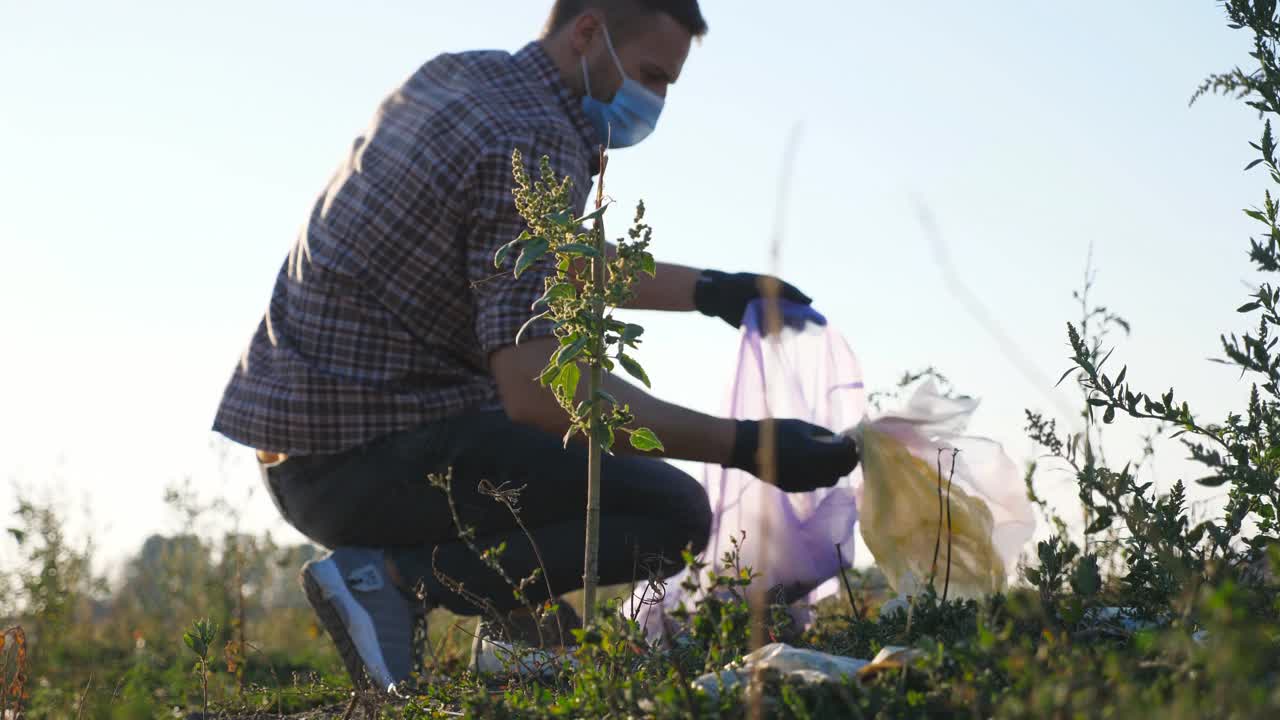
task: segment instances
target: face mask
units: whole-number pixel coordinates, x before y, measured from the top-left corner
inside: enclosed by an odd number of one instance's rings
[[[605,38],[610,55],[624,81],[611,102],[605,103],[592,97],[586,59],[582,57],[582,67],[587,94],[583,99],[583,109],[602,142],[607,140],[610,148],[624,148],[632,146],[640,142],[653,132],[664,105],[664,99],[633,80],[627,76],[613,47],[606,27]]]

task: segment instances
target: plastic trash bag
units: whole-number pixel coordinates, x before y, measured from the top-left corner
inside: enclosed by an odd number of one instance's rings
[[[858,515],[854,475],[841,479],[834,487],[801,494],[787,494],[742,471],[707,464],[702,477],[713,513],[712,534],[703,558],[715,571],[726,571],[719,561],[740,540],[740,563],[761,575],[755,582],[769,588],[784,586],[790,599],[814,602],[839,590],[838,572],[853,563]],[[806,306],[782,302],[784,329],[776,338],[763,338],[764,306],[758,301],[750,305],[743,319],[736,374],[729,386],[722,414],[737,419],[798,418],[836,430],[853,426],[865,415],[866,399],[859,362],[843,338],[817,312]],[[636,587],[630,603],[623,603],[622,612],[636,616],[654,638],[661,634],[663,619],[672,609],[696,600],[680,589],[688,574],[682,573],[666,581],[665,596],[656,601],[644,582]],[[808,620],[804,610],[792,612],[798,623]]]
[[[990,440],[962,435],[979,402],[971,398],[945,398],[931,380],[920,386],[903,409],[865,420],[846,433],[859,445],[862,471],[860,521],[862,538],[892,587],[902,595],[915,595],[932,576],[939,594],[946,587],[949,598],[976,598],[1002,590],[1023,546],[1034,530],[1034,517],[1019,470],[998,444]]]
[[[810,649],[797,648],[781,643],[773,643],[764,646],[717,672],[706,673],[693,681],[692,686],[715,699],[719,698],[721,691],[739,687],[747,683],[760,672],[773,672],[788,680],[811,686],[827,683],[843,683],[851,679],[857,681],[882,671],[896,671],[922,658],[926,653],[917,649],[900,646],[885,646],[871,661],[825,653]]]
[[[736,419],[797,418],[850,435],[867,454],[855,472],[830,488],[789,495],[742,471],[707,465],[703,477],[713,513],[712,536],[703,558],[712,570],[727,573],[720,560],[739,538],[739,565],[752,568],[765,588],[782,588],[791,602],[804,601],[792,609],[793,619],[802,624],[809,619],[804,606],[840,591],[839,572],[852,566],[861,507],[864,540],[898,592],[914,594],[928,576],[937,529],[936,450],[960,447],[952,489],[952,558],[951,597],[966,596],[971,589],[1003,587],[1003,576],[1035,526],[1021,477],[996,442],[961,436],[977,401],[944,399],[931,384],[922,386],[903,411],[868,420],[866,395],[860,365],[843,337],[809,306],[781,302],[783,330],[776,338],[763,338],[764,308],[758,301],[749,306],[743,321],[736,371],[722,413]],[[636,617],[654,638],[659,636],[670,610],[697,601],[680,588],[688,574],[682,573],[666,581],[665,593],[656,598],[646,583],[640,583],[620,611]],[[944,453],[944,471],[950,468],[950,450]],[[945,527],[940,561],[945,558]]]

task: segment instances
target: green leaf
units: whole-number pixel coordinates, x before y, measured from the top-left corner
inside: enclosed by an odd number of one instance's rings
[[[532,317],[522,325],[518,332],[514,342],[518,345],[525,331],[535,322],[547,316],[549,312],[542,312]]]
[[[579,337],[570,344],[562,347],[555,353],[553,361],[556,365],[561,366],[571,362],[581,354],[589,342],[590,338],[584,335]]]
[[[563,397],[571,399],[575,396],[581,377],[581,372],[577,363],[570,363],[561,367],[558,375],[553,383],[553,387],[559,390]]]
[[[1247,313],[1256,310],[1260,307],[1260,303],[1256,302],[1252,302],[1241,306],[1237,310],[1238,313]]]
[[[1076,367],[1072,367],[1065,371],[1056,384],[1055,382],[1055,388],[1059,385],[1070,375],[1078,369]]]
[[[594,221],[602,217],[609,207],[611,203],[606,202],[601,207],[597,208],[590,213],[574,221],[574,224],[580,225],[584,225],[589,222]]]
[[[614,396],[606,391],[601,389],[596,391],[596,398],[607,402],[614,406],[620,406],[621,404]]]
[[[1072,589],[1079,595],[1087,597],[1096,594],[1101,587],[1101,576],[1098,565],[1097,557],[1093,555],[1084,555],[1078,564],[1071,580]]]
[[[572,218],[572,214],[567,209],[562,210],[544,215],[544,219],[557,224],[566,224],[570,222]]]
[[[1195,481],[1199,485],[1207,487],[1217,487],[1225,484],[1228,480],[1227,476],[1220,475],[1215,476],[1211,476],[1199,479]]]
[[[538,379],[541,386],[546,387],[559,375],[560,369],[553,360],[540,372]]]
[[[518,238],[500,247],[496,252],[494,258],[494,262],[495,268],[501,268],[506,262],[511,254],[522,241]]]
[[[646,387],[651,387],[649,379],[641,365],[632,358],[624,353],[620,353],[617,358],[627,373],[636,379],[641,381]]]
[[[530,309],[536,309],[540,306],[548,305],[552,300],[572,298],[576,296],[576,289],[572,283],[559,283],[554,285],[545,292],[544,295],[534,302]]]
[[[1207,524],[1207,522],[1198,525],[1187,533],[1187,542],[1193,547],[1199,544],[1205,533]]]
[[[1114,406],[1109,406],[1106,410],[1103,417],[1104,424],[1110,424],[1114,421],[1116,414],[1116,410]]]
[[[621,335],[621,341],[625,344],[630,344],[643,335],[645,328],[639,325],[633,324],[626,324],[622,330]]]
[[[656,261],[653,255],[645,252],[640,258],[641,264],[641,270],[652,277],[656,276]]]
[[[1101,532],[1110,528],[1114,517],[1109,513],[1104,512],[1099,514],[1097,518],[1085,529],[1085,534],[1095,534]]]
[[[526,243],[516,263],[514,274],[517,278],[544,256],[549,248],[549,243],[546,238],[537,237]]]
[[[579,255],[594,258],[602,257],[596,247],[581,243],[567,243],[557,247],[557,252],[561,254]]]
[[[639,428],[632,432],[630,438],[631,445],[635,448],[642,451],[647,452],[656,450],[660,452],[665,452],[665,448],[654,432],[647,428]]]

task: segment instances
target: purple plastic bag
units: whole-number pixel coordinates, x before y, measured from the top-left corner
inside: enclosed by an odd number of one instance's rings
[[[859,471],[840,480],[834,487],[801,494],[787,494],[742,471],[706,465],[703,477],[713,512],[713,529],[704,560],[719,571],[722,557],[740,539],[740,563],[761,575],[755,582],[769,588],[784,586],[790,599],[815,602],[837,590],[837,572],[852,565],[858,514],[855,486]],[[859,423],[867,410],[861,367],[845,340],[815,310],[799,304],[780,302],[784,329],[776,338],[761,337],[765,320],[763,303],[756,301],[749,306],[743,320],[736,375],[731,382],[722,414],[736,419],[799,418],[838,433]],[[637,586],[630,603],[624,604],[623,611],[636,616],[652,637],[661,634],[663,617],[682,604],[693,601],[679,586],[688,576],[685,572],[667,581],[665,596],[655,602],[644,583]],[[793,611],[798,621],[805,621],[804,610]]]

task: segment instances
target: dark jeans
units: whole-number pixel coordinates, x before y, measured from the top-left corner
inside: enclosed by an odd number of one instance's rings
[[[265,472],[268,488],[286,520],[313,541],[328,547],[355,546],[387,548],[405,581],[415,587],[421,582],[429,600],[461,615],[479,615],[483,608],[447,588],[436,576],[435,569],[503,612],[519,608],[510,586],[461,540],[444,492],[430,485],[426,476],[452,469],[452,494],[461,522],[475,532],[474,543],[481,550],[506,543],[500,564],[518,582],[539,565],[531,544],[508,508],[478,490],[481,480],[505,489],[520,488],[518,514],[537,544],[554,595],[581,588],[584,552],[587,453],[585,446],[573,442],[567,450],[559,438],[513,422],[501,411],[467,414],[387,436],[359,448],[336,455],[295,457]],[[708,543],[712,516],[704,489],[691,476],[660,460],[635,456],[607,456],[603,459],[599,568],[601,585],[648,578],[647,567],[667,578],[682,568],[681,551],[691,544],[695,555]],[[526,590],[534,603],[547,598],[546,583],[540,578]]]

